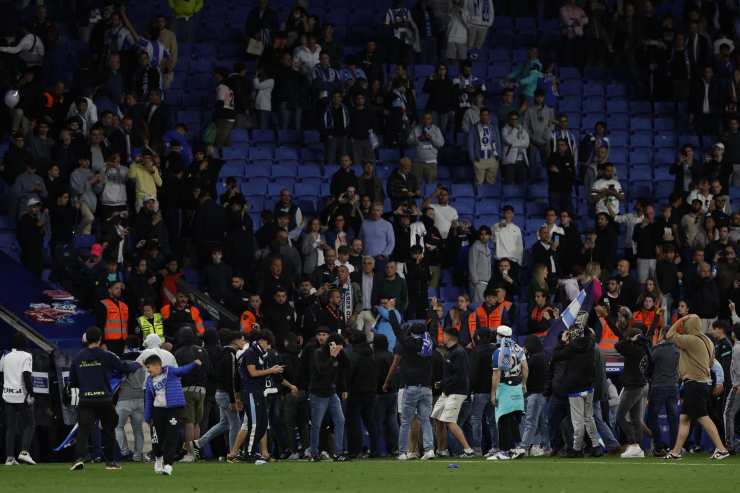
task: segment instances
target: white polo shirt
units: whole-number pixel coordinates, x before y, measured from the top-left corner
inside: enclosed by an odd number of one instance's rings
[[[430,207],[434,209],[435,213],[434,219],[434,223],[440,233],[442,238],[446,239],[448,236],[452,221],[458,220],[458,211],[453,207],[449,205],[431,204]]]
[[[30,389],[26,389],[23,377],[24,372],[32,373],[32,354],[14,349],[0,359],[0,371],[4,376],[2,397],[4,401],[8,403],[16,404],[25,402],[26,397]]]

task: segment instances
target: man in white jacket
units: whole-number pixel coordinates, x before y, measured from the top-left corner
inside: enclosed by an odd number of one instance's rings
[[[502,220],[493,226],[493,230],[495,250],[495,255],[497,259],[507,258],[516,265],[512,265],[512,270],[517,273],[519,268],[522,264],[524,250],[521,230],[517,225],[513,223],[514,215],[514,208],[510,205],[504,205],[502,209]]]
[[[464,9],[467,13],[468,19],[468,49],[474,50],[481,49],[485,42],[488,31],[493,24],[495,15],[494,10],[493,0],[464,0]]]
[[[505,184],[514,182],[521,184],[526,181],[529,162],[528,157],[528,151],[530,140],[528,132],[520,123],[518,112],[513,111],[508,114],[508,122],[502,130],[502,142],[503,146],[502,167],[502,179]]]

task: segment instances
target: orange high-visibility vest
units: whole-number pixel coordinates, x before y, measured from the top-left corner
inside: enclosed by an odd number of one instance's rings
[[[505,301],[496,306],[497,307],[488,314],[482,304],[476,310],[476,331],[478,327],[483,328],[487,328],[490,330],[495,331],[502,323],[504,311],[509,309],[513,303]]]
[[[645,335],[651,337],[652,344],[654,345],[658,343],[660,338],[660,333],[664,325],[664,318],[655,310],[646,310],[642,309],[634,313],[633,318],[633,323],[642,324],[646,333]],[[652,334],[648,333],[653,329]]]
[[[538,322],[542,321],[545,310],[551,308],[547,305],[541,308],[536,306],[532,309],[530,316],[532,319]],[[541,338],[546,337],[549,331],[549,327],[542,331],[534,333],[536,335]]]
[[[100,301],[106,308],[107,313],[103,329],[104,335],[104,341],[126,341],[128,334],[128,319],[129,315],[127,305],[121,301],[115,302],[109,298],[107,298]]]
[[[185,309],[190,311],[190,315],[192,320],[197,334],[201,335],[205,333],[205,328],[203,320],[198,309],[194,306],[189,306]],[[168,304],[162,307],[161,314],[164,320],[170,319],[171,311],[171,305]]]
[[[601,350],[610,351],[615,351],[615,345],[619,339],[613,332],[605,318],[599,316],[599,319],[602,325],[602,332],[601,339],[598,345]]]
[[[257,318],[255,314],[250,310],[246,310],[241,314],[240,321],[240,325],[242,333],[248,334],[252,332],[255,328],[255,324],[257,323]]]

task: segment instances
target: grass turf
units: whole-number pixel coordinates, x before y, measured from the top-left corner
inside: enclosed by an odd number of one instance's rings
[[[103,464],[88,464],[83,472],[68,472],[69,464],[49,464],[34,466],[0,467],[0,490],[4,493],[26,492],[33,493],[63,493],[138,492],[147,491],[157,493],[182,492],[320,492],[341,491],[364,492],[454,492],[497,491],[588,492],[689,492],[710,491],[714,493],[737,492],[737,473],[740,458],[734,456],[718,463],[696,455],[677,462],[667,462],[655,459],[623,460],[612,458],[575,460],[557,459],[525,459],[509,462],[488,462],[481,460],[445,460],[400,462],[391,460],[354,461],[347,463],[330,463],[286,462],[264,465],[213,463],[175,464],[173,477],[155,476],[152,464],[124,464],[122,471],[105,471]],[[450,463],[459,464],[459,469],[447,468]]]

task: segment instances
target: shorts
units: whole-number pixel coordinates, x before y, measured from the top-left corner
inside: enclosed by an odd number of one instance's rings
[[[693,420],[709,415],[708,407],[710,396],[710,384],[693,381],[685,381],[682,386],[680,391],[681,405],[680,414],[686,415]]]
[[[467,396],[462,394],[453,394],[449,395],[441,394],[437,400],[432,411],[431,418],[435,419],[441,422],[452,423],[456,424],[461,407]]]
[[[200,423],[204,413],[204,409],[205,393],[194,391],[185,391],[184,394],[186,404],[182,414],[182,418],[185,423],[192,424]]]

